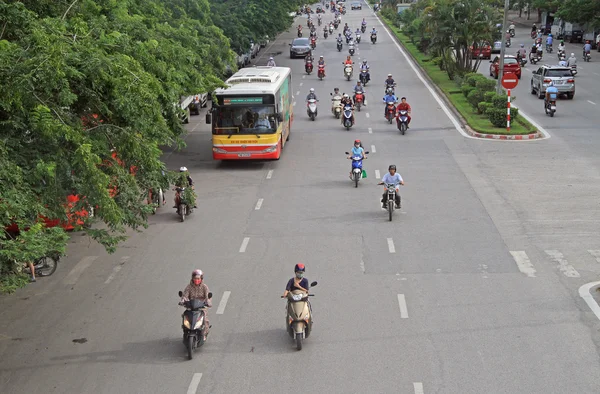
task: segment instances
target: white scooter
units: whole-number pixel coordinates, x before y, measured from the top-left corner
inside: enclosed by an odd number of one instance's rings
[[[311,308],[309,300],[309,296],[314,296],[313,294],[309,294],[301,290],[293,290],[287,294],[286,317],[286,329],[289,335],[295,340],[297,350],[301,350],[304,339],[309,337],[312,330],[312,321]],[[312,287],[316,286],[318,282],[314,281],[309,285]]]
[[[307,113],[312,122],[313,121],[314,121],[317,115],[317,100],[312,98],[307,101]]]

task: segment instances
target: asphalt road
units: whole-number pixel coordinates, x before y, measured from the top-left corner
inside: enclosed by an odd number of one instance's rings
[[[258,61],[264,63],[272,52],[278,65],[292,67],[296,101],[292,138],[280,161],[223,163],[212,161],[210,134],[202,116],[193,117],[185,151],[164,155],[170,168],[187,165],[197,185],[200,208],[182,224],[169,203],[152,218],[148,231],[133,235],[112,257],[84,237],[74,233],[68,254],[53,277],[43,278],[12,296],[0,298],[0,393],[276,393],[287,392],[344,393],[590,393],[599,392],[598,320],[578,294],[578,287],[597,278],[600,271],[599,161],[592,153],[599,140],[592,131],[593,110],[567,116],[561,101],[558,116],[548,123],[552,139],[522,143],[473,140],[462,136],[367,6],[341,18],[355,30],[363,17],[379,31],[378,44],[362,43],[354,60],[368,59],[373,79],[366,89],[368,106],[358,113],[356,126],[347,132],[329,112],[329,94],[336,86],[349,93],[354,83],[344,81],[341,63],[347,52],[337,53],[333,39],[320,39],[315,53],[325,55],[327,79],[303,75],[303,60],[290,60],[288,45],[296,31],[283,33]],[[177,292],[186,285],[192,269],[202,268],[214,296],[209,340],[192,361],[185,360]],[[296,262],[306,263],[308,279],[320,281],[313,290],[314,330],[298,353],[284,329],[284,301],[279,298]],[[383,119],[383,81],[390,71],[398,83],[397,93],[407,96],[413,109],[413,122],[405,137]],[[390,224],[378,204],[382,189],[375,184],[393,162],[407,182],[402,189],[403,205]],[[365,165],[368,175],[355,189],[347,176],[351,164],[344,154],[358,137],[371,152]],[[304,98],[310,87],[315,87],[321,109],[315,123],[306,116]],[[542,109],[538,100],[520,93],[524,110],[528,102]],[[583,105],[584,89],[567,105]],[[563,131],[557,125],[569,116],[570,129]]]

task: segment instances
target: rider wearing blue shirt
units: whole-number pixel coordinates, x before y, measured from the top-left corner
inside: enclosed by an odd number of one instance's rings
[[[585,57],[586,53],[590,54],[592,47],[590,41],[588,40],[584,46],[583,49],[583,53],[584,59],[585,61]]]
[[[398,98],[393,94],[389,93],[384,96],[383,100],[386,105],[384,107],[384,118],[387,114],[387,103],[390,102],[396,103],[398,100]]]
[[[389,173],[385,174],[380,183],[377,184],[381,185],[388,184],[400,185],[404,185],[404,181],[400,174],[396,173],[396,165],[389,165]],[[387,190],[385,190],[382,197],[382,204],[383,202],[382,208],[387,210],[387,205],[388,199]],[[401,206],[401,201],[400,194],[396,190],[396,203],[398,210]]]
[[[350,156],[348,156],[348,159],[353,159],[351,158],[359,156],[363,159],[365,159],[365,152],[363,147],[361,141],[357,139],[357,140],[354,141],[354,144]],[[351,180],[352,178],[352,170],[351,169],[349,176]]]
[[[546,108],[550,103],[554,101],[555,102],[558,96],[559,91],[558,90],[554,85],[555,84],[551,81],[548,85],[545,96],[545,99],[544,103]]]

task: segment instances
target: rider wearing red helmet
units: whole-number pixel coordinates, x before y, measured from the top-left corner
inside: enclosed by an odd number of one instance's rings
[[[197,269],[192,272],[192,277],[189,284],[188,284],[183,292],[183,296],[182,297],[188,300],[197,299],[206,303],[208,307],[212,306],[210,298],[208,298],[209,290],[208,286],[203,282],[203,271]],[[206,328],[203,334],[206,340],[210,326],[209,321],[207,316],[207,312],[205,309],[205,326]]]
[[[304,278],[305,268],[304,264],[300,263],[295,265],[295,276],[289,280],[287,284],[286,289],[283,294],[283,298],[287,297],[289,292],[295,290],[300,290],[308,293],[309,289],[309,283],[307,278]]]

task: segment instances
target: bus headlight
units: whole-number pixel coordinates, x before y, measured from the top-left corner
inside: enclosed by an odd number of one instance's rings
[[[213,152],[218,153],[226,153],[228,152],[224,150],[216,147],[213,147]]]
[[[276,151],[277,147],[277,145],[272,145],[274,146],[271,146],[267,148],[262,152],[266,153],[270,153]]]

